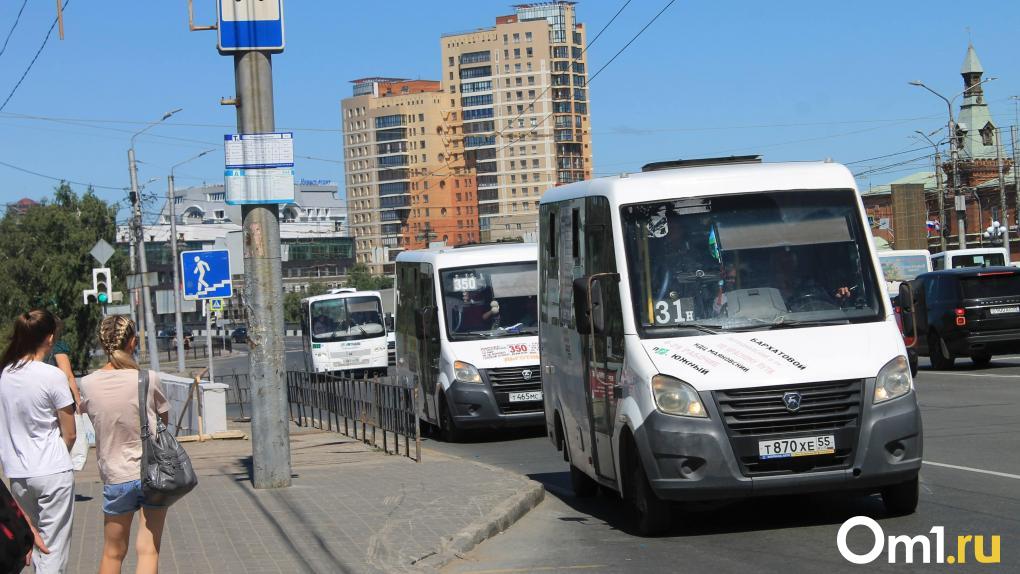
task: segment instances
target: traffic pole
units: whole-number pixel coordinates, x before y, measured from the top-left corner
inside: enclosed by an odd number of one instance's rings
[[[140,316],[140,326],[139,333],[143,333],[148,329],[147,337],[150,369],[158,372],[160,370],[156,328],[152,306],[151,296],[147,278],[147,258],[145,249],[143,221],[142,220],[140,190],[138,185],[137,166],[133,145],[128,151],[129,172],[137,238],[138,271],[141,275],[142,304],[144,309]]]
[[[250,345],[249,354],[252,410],[253,483],[255,488],[275,488],[291,486],[291,466],[287,394],[285,383],[284,325],[280,235],[277,204],[242,205],[245,280],[244,287]],[[237,122],[239,134],[270,133],[275,129],[271,56],[268,52],[246,51],[234,55]]]
[[[170,219],[170,241],[173,271],[173,285],[177,356],[177,372],[183,374],[186,370],[182,314],[180,266],[177,245],[175,202],[175,183],[173,173],[168,178],[168,204]]]
[[[215,382],[214,375],[213,347],[212,324],[212,312],[210,299],[203,300],[206,322],[206,334],[208,365],[208,376],[210,382]]]

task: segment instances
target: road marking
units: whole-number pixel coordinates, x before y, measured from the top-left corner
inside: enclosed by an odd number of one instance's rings
[[[598,569],[605,568],[607,565],[595,564],[589,565],[553,566],[522,568],[512,568],[498,569],[476,570],[470,571],[469,574],[511,574],[529,572],[547,572],[562,571],[585,570]]]
[[[980,373],[949,372],[930,371],[922,371],[926,374],[934,375],[955,376],[984,377],[1007,378],[1020,378],[1020,375],[1012,374],[1002,374]]]
[[[1016,479],[1020,480],[1020,475],[1006,473],[975,468],[928,461],[923,461],[923,464],[952,469],[961,470],[1007,478]]]

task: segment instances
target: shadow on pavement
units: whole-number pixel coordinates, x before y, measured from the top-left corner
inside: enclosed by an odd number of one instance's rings
[[[535,427],[528,427],[504,429],[474,429],[465,433],[466,436],[455,444],[475,444],[512,441],[523,439],[534,438],[545,436],[545,426],[537,426]],[[442,443],[443,442],[437,433],[426,431],[423,427],[422,432],[423,438]]]
[[[879,496],[842,493],[822,493],[805,495],[771,497],[749,500],[714,503],[673,503],[673,528],[661,537],[688,537],[748,532],[811,526],[839,524],[854,516],[863,515],[879,518],[888,516]],[[637,536],[634,516],[629,503],[624,501],[614,492],[601,489],[598,496],[590,498],[577,498],[570,487],[569,472],[564,472],[529,474],[530,478],[543,484],[548,494],[556,497],[578,512],[578,516],[561,517],[560,521],[584,523],[594,519],[626,534]]]

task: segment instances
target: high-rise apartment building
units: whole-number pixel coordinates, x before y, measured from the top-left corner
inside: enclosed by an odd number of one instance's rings
[[[445,109],[440,83],[436,81],[389,78],[366,78],[353,81],[353,95],[341,103],[346,187],[351,235],[356,241],[357,262],[365,264],[376,274],[393,274],[395,257],[403,250],[427,247],[433,240],[455,245],[478,241],[478,200],[474,174],[466,168],[463,152],[456,153],[453,138],[460,128],[451,123],[451,113]]]
[[[575,19],[574,2],[558,1],[516,5],[514,14],[497,17],[494,27],[445,35],[441,38],[442,63],[441,104],[450,117],[452,147],[447,155],[464,161],[464,165],[476,175],[480,235],[483,240],[498,240],[512,237],[537,238],[538,200],[548,187],[590,178],[592,173],[585,42],[585,30]]]

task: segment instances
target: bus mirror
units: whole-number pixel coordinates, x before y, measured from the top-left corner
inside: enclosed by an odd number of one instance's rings
[[[590,330],[588,316],[588,276],[576,278],[573,282],[573,303],[575,323],[577,332],[582,335],[588,335]]]
[[[912,284],[908,282],[904,282],[899,285],[898,304],[900,311],[900,319],[901,327],[907,347],[912,347],[916,344],[917,336],[917,320],[914,311],[914,293]]]
[[[601,281],[596,280],[591,283],[590,303],[591,307],[591,318],[593,330],[595,335],[602,335],[605,331],[605,318],[602,287]]]

